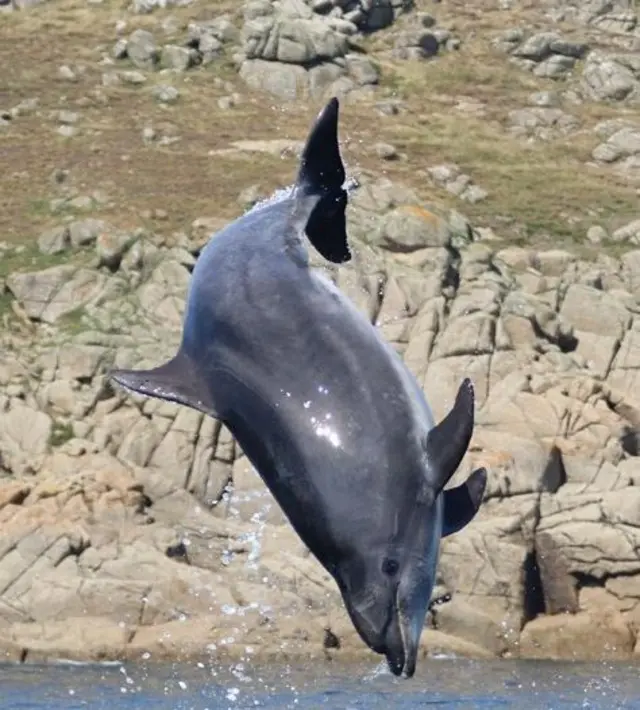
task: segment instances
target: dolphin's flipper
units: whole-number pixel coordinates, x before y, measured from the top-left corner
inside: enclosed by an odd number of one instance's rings
[[[351,256],[347,240],[345,211],[347,203],[347,193],[344,186],[346,176],[338,145],[338,118],[339,106],[337,98],[333,98],[320,113],[310,133],[302,154],[301,163],[296,182],[295,204],[292,219],[292,225],[299,233],[304,231],[315,249],[325,258],[334,263],[343,263],[350,260]]]
[[[175,357],[159,367],[148,370],[132,370],[120,369],[112,370],[109,376],[123,387],[134,392],[152,397],[185,405],[214,417],[217,417],[207,386],[202,382],[192,361],[180,350]]]
[[[470,380],[466,377],[459,388],[453,408],[441,422],[430,430],[426,439],[426,448],[429,470],[429,482],[435,487],[435,496],[441,491],[458,467],[467,450],[473,432],[474,420],[474,389]]]
[[[457,532],[466,526],[473,518],[477,512],[481,503],[487,482],[487,473],[485,468],[479,468],[472,472],[466,482],[457,487],[443,491],[444,503],[444,516],[442,538]]]

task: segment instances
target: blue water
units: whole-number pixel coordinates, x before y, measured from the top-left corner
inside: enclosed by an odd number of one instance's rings
[[[520,661],[430,660],[419,663],[415,678],[408,680],[394,678],[382,667],[343,666],[337,663],[290,667],[207,665],[203,664],[151,666],[129,664],[97,665],[0,666],[0,709],[5,710],[73,710],[83,708],[118,710],[245,710],[256,708],[310,710],[329,708],[344,710],[413,710],[419,708],[460,708],[538,710],[640,708],[640,666],[606,663],[590,664]]]

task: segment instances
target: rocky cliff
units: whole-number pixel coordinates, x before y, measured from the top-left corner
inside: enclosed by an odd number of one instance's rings
[[[498,3],[458,3],[252,1],[242,8],[139,2],[124,11],[105,2],[86,7],[68,0],[27,8],[15,2],[0,33],[12,33],[13,43],[0,42],[0,57],[13,52],[0,144],[15,157],[0,193],[5,203],[0,273],[0,648],[7,658],[314,657],[370,657],[346,618],[335,585],[300,542],[224,427],[185,408],[123,394],[105,379],[109,366],[153,366],[177,347],[189,274],[208,235],[270,189],[289,180],[316,101],[333,92],[345,97],[345,159],[362,184],[349,206],[348,223],[355,260],[336,270],[316,260],[396,347],[420,382],[438,418],[448,411],[461,378],[471,376],[479,399],[475,435],[459,475],[480,464],[490,471],[485,503],[472,525],[443,543],[437,592],[452,598],[432,610],[423,650],[481,656],[628,658],[639,652],[640,606],[640,333],[640,36],[634,3]],[[57,66],[37,67],[36,29],[48,26]]]

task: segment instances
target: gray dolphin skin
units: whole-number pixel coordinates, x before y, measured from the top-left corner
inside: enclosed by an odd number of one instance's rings
[[[467,451],[474,424],[474,392],[470,380],[463,380],[449,414],[437,426],[419,385],[392,347],[330,280],[309,268],[306,240],[326,259],[337,264],[350,260],[345,216],[348,194],[338,142],[338,101],[334,98],[320,112],[307,139],[295,185],[258,205],[213,236],[200,254],[190,281],[181,346],[173,359],[152,370],[113,370],[110,377],[128,390],[185,405],[224,422],[306,546],[336,581],[351,620],[364,642],[374,651],[385,655],[392,674],[407,677],[414,675],[421,633],[432,594],[441,538],[461,530],[477,514],[486,486],[486,471],[478,468],[460,487],[443,490]]]

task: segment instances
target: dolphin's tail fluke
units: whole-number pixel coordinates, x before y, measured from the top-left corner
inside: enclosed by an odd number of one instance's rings
[[[305,233],[316,250],[325,258],[334,263],[342,263],[350,260],[351,256],[347,240],[345,211],[348,198],[345,182],[346,175],[340,153],[338,141],[338,122],[339,104],[337,99],[333,98],[320,113],[309,135],[303,152],[295,189],[296,195],[293,219],[296,227]]]

